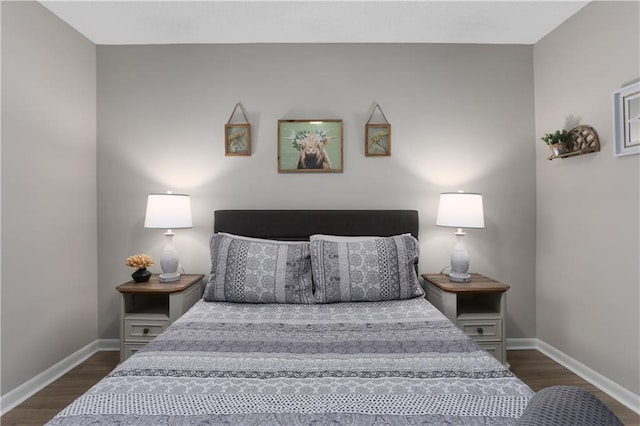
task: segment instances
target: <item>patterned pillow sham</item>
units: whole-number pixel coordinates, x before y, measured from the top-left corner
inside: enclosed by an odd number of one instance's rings
[[[423,296],[424,292],[419,284],[415,268],[418,262],[419,248],[417,240],[408,234],[392,237],[350,242],[339,242],[323,240],[311,240],[311,256],[316,302],[321,303],[396,300]]]
[[[309,244],[287,243],[266,240],[258,241],[217,233],[211,237],[210,242],[212,269],[203,297],[206,302],[221,301],[243,303],[291,303],[300,304],[315,303],[312,288],[310,252]]]

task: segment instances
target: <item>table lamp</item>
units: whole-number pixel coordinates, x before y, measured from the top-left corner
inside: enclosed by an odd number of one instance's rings
[[[165,233],[165,243],[160,263],[162,271],[159,278],[161,282],[170,282],[179,281],[181,274],[178,270],[179,264],[178,254],[173,244],[173,229],[188,228],[192,228],[192,222],[190,196],[186,194],[174,194],[170,192],[165,194],[149,194],[148,196],[144,226],[146,228],[157,228],[168,229]]]
[[[471,193],[466,193],[461,191],[452,193],[441,193],[436,223],[437,226],[453,227],[458,229],[454,234],[456,237],[456,241],[453,252],[451,256],[451,272],[449,276],[449,280],[455,282],[470,282],[470,275],[468,274],[469,264],[469,255],[464,245],[463,238],[466,233],[462,232],[462,228],[484,228],[483,202],[481,194]]]

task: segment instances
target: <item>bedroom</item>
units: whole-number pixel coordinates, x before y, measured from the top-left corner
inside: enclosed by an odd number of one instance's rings
[[[143,46],[95,46],[37,3],[3,4],[2,105],[2,397],[79,350],[111,345],[118,337],[118,295],[114,288],[130,277],[124,261],[130,254],[146,251],[158,258],[162,241],[159,232],[142,228],[146,194],[169,189],[192,194],[194,229],[179,231],[175,241],[187,272],[208,272],[208,243],[213,211],[222,208],[414,208],[420,211],[421,272],[437,272],[447,263],[452,243],[451,230],[434,226],[439,193],[459,189],[484,193],[487,225],[483,230],[471,231],[467,242],[474,269],[510,285],[507,319],[511,346],[548,345],[637,405],[639,385],[638,156],[613,157],[611,92],[638,77],[638,2],[591,2],[540,41],[525,45],[451,44],[266,44]],[[344,174],[278,175],[274,143],[278,118],[343,118],[345,125]],[[571,114],[599,130],[602,152],[570,159],[547,161],[548,149],[539,141],[541,134],[563,127]],[[386,158],[364,158],[361,131],[374,102],[378,102],[393,125],[393,156]],[[224,157],[223,126],[237,101],[241,101],[254,128],[254,153],[249,157]]]

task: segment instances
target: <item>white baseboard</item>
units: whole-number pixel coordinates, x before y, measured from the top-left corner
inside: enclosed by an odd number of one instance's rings
[[[640,395],[635,394],[573,358],[552,346],[536,338],[528,339],[513,338],[507,340],[507,349],[512,350],[535,349],[542,353],[580,377],[587,381],[636,413],[640,415]]]
[[[120,340],[118,339],[98,339],[97,342],[98,342],[98,346],[97,351],[120,351]]]
[[[73,353],[51,367],[19,386],[0,397],[0,415],[3,415],[23,402],[59,378],[83,362],[98,351],[120,351],[120,343],[119,339],[98,339]]]
[[[538,349],[538,339],[534,338],[508,338],[506,344],[507,346],[507,350],[523,350]]]

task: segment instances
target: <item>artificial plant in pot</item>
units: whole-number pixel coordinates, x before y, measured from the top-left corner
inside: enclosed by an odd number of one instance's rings
[[[126,265],[137,269],[132,275],[133,280],[138,283],[150,281],[149,280],[152,274],[152,273],[146,269],[151,266],[155,263],[153,259],[148,255],[143,253],[141,254],[135,254],[127,258]]]
[[[564,130],[557,130],[553,133],[547,133],[540,139],[543,141],[549,146],[552,151],[556,156],[569,152],[573,149],[573,139],[571,135],[568,131],[563,129]]]

